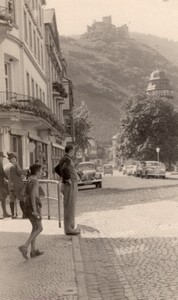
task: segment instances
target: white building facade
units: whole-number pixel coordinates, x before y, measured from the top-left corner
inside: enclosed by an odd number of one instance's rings
[[[6,153],[10,151],[16,152],[19,164],[22,168],[26,168],[37,160],[48,169],[47,174],[49,178],[53,177],[53,165],[50,159],[55,152],[57,161],[63,153],[65,144],[65,133],[62,112],[63,97],[60,96],[60,100],[54,101],[53,86],[54,75],[57,82],[62,82],[62,66],[58,58],[56,68],[60,72],[56,73],[50,61],[49,52],[47,52],[47,45],[44,20],[45,15],[44,10],[45,0],[0,0],[0,99],[0,149]],[[56,47],[55,51],[57,58],[60,50]],[[58,38],[57,26],[56,28],[54,33]],[[61,149],[59,151],[53,150],[53,148]]]

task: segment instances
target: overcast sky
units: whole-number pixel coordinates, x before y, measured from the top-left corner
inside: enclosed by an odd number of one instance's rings
[[[47,4],[46,8],[55,8],[58,26],[58,28],[60,35],[66,35],[81,34],[85,32],[87,24],[89,25],[93,24],[93,20],[101,21],[103,16],[112,15],[113,24],[120,26],[127,23],[130,31],[140,32],[153,34],[162,37],[164,37],[178,41],[178,0],[47,0]]]

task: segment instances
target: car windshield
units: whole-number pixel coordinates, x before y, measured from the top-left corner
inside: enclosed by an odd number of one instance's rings
[[[77,169],[81,171],[86,170],[93,170],[97,167],[95,167],[95,164],[91,163],[86,163],[88,164],[84,164],[78,165]]]
[[[162,165],[158,162],[150,162],[146,163],[146,166],[160,166]]]
[[[106,169],[111,168],[112,168],[112,165],[105,165],[104,168],[108,168]]]

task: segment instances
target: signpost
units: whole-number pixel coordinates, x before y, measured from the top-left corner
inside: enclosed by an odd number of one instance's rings
[[[159,163],[159,156],[160,148],[158,146],[156,149],[157,155],[157,159]]]

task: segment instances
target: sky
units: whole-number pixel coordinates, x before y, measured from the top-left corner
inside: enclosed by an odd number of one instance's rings
[[[101,21],[103,16],[111,15],[113,24],[120,26],[124,24],[128,25],[130,31],[151,34],[178,41],[178,0],[46,0],[47,3],[46,8],[55,8],[59,34],[62,35],[76,35],[83,34],[86,30],[87,25],[91,25],[94,20]]]

